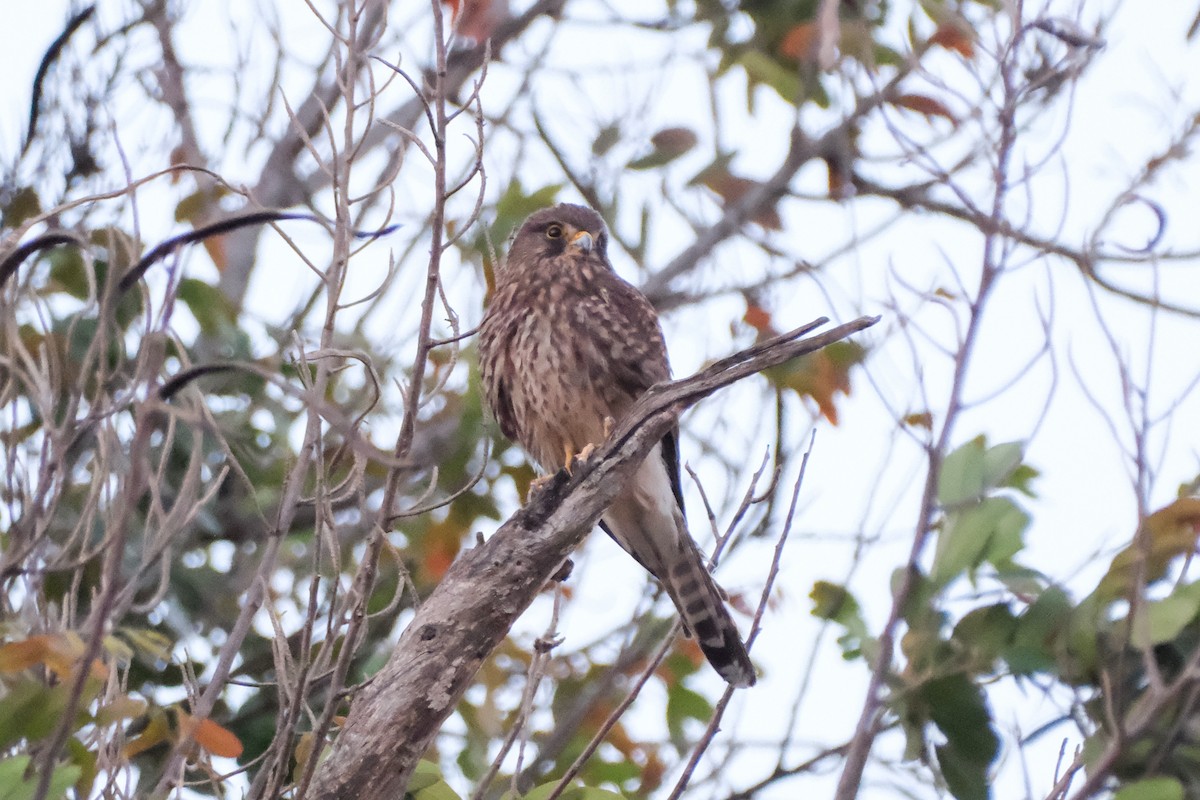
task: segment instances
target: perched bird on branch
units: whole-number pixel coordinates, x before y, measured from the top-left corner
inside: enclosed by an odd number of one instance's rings
[[[479,358],[486,401],[505,436],[519,443],[548,474],[571,468],[574,460],[601,443],[646,389],[671,377],[664,340],[654,308],[640,292],[616,275],[606,255],[608,236],[604,220],[591,208],[562,203],[529,216],[513,238],[506,260],[496,271],[494,296],[481,324]],[[601,517],[601,526],[662,584],[712,666],[730,685],[747,687],[755,682],[755,671],[725,602],[686,526],[680,480],[678,430],[670,431],[653,449]]]

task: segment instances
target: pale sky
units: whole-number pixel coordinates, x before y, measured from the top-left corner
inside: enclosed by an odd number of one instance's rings
[[[1034,520],[1022,560],[1083,593],[1102,572],[1112,551],[1129,539],[1137,522],[1127,465],[1113,447],[1107,416],[1119,420],[1125,413],[1112,347],[1129,357],[1150,380],[1150,416],[1165,412],[1200,372],[1195,324],[1169,315],[1153,315],[1101,293],[1093,307],[1077,274],[1061,266],[1025,268],[1006,282],[985,326],[968,395],[979,398],[1019,376],[1017,399],[967,413],[957,429],[960,442],[985,432],[993,442],[1026,438],[1044,413],[1027,459],[1043,473],[1035,485],[1039,498],[1024,503]],[[860,378],[837,429],[820,424],[795,543],[784,564],[785,609],[764,634],[757,655],[768,676],[754,691],[742,693],[728,727],[768,740],[793,700],[795,667],[815,633],[806,596],[815,579],[842,580],[848,563],[846,537],[858,527],[892,537],[869,556],[852,585],[875,624],[887,613],[887,577],[906,555],[921,464],[916,447],[886,450],[896,428],[887,405],[920,411],[908,350],[897,341],[883,344],[870,366],[871,382]],[[1032,227],[1076,245],[1088,235],[1106,204],[1148,159],[1162,151],[1200,103],[1200,56],[1183,35],[1197,11],[1196,0],[1161,0],[1155,3],[1059,3],[1056,13],[1071,19],[1082,4],[1084,29],[1111,13],[1106,45],[1078,88],[1070,120],[1053,113],[1031,125],[1029,158],[1049,151],[1065,127],[1060,157],[1038,177],[1029,196],[1016,192],[1014,208],[1032,207]],[[800,284],[793,296],[775,298],[781,328],[824,314],[884,313],[898,276],[920,286],[946,285],[957,269],[970,288],[980,256],[976,237],[927,218],[865,243],[821,284],[827,295]],[[10,3],[0,37],[7,77],[0,85],[0,157],[7,161],[20,143],[36,62],[62,26],[68,2],[45,0],[40,4]],[[805,701],[801,742],[820,735],[833,742],[854,724],[865,674],[860,665],[842,665],[827,633],[817,675],[842,674],[837,692],[823,679]],[[1151,491],[1153,509],[1169,503],[1178,484],[1200,472],[1200,405],[1194,392],[1184,398],[1173,427],[1155,431],[1150,455],[1161,478]],[[866,231],[891,211],[882,204],[808,205],[788,218],[787,237],[814,260],[844,242],[847,230]],[[1152,183],[1146,194],[1169,211],[1164,246],[1193,251],[1200,245],[1193,187],[1200,186],[1200,164],[1194,159]],[[676,373],[684,375],[730,347],[726,332],[706,329],[704,318],[680,313],[665,320]],[[628,618],[639,596],[613,599],[609,585],[585,584],[562,624],[573,642],[589,641],[584,631]],[[1144,289],[1157,280],[1163,293],[1200,306],[1200,272],[1193,263],[1154,271],[1150,266],[1108,268],[1114,281]],[[1054,370],[1044,360],[1023,376],[1020,367],[1043,343],[1029,296],[1054,314]],[[763,572],[761,549],[736,557],[721,574],[722,583],[739,589],[756,587]],[[671,84],[651,113],[665,122],[704,116],[692,98]],[[1061,737],[1057,731],[1030,749],[1035,796],[1044,794]],[[1124,210],[1115,231],[1128,232],[1127,246],[1141,245],[1154,227],[1143,206]],[[769,109],[727,131],[732,143],[754,142],[757,129],[772,129]],[[621,568],[623,554],[608,545],[587,551],[594,575]],[[1039,718],[1023,697],[1019,715],[997,705],[997,726]],[[763,798],[792,798],[798,786],[819,792],[826,786],[819,778],[783,785]],[[1005,753],[1002,785],[1021,790],[1019,760]],[[927,385],[934,398],[944,394],[944,377],[931,356]],[[760,142],[754,149],[768,170],[781,142]],[[950,318],[931,314],[922,321],[943,335],[951,330]],[[255,302],[281,289],[258,278],[253,296]],[[199,38],[180,43],[184,55],[215,45]],[[546,609],[534,607],[527,630],[541,632]],[[688,418],[697,426],[711,423],[703,408]],[[806,171],[800,185],[820,184],[821,174]],[[1115,336],[1114,346],[1106,340],[1096,307]],[[679,249],[677,241],[661,242],[663,259]],[[629,264],[618,262],[617,269],[632,278]],[[693,494],[692,518],[702,518]],[[463,314],[477,320],[477,308]]]

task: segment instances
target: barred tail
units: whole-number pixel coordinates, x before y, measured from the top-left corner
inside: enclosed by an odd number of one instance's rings
[[[709,573],[697,548],[688,540],[685,546],[677,549],[665,575],[668,592],[678,609],[685,625],[694,636],[707,659],[722,678],[735,687],[751,687],[756,681],[755,671],[737,628],[724,602],[721,591]]]

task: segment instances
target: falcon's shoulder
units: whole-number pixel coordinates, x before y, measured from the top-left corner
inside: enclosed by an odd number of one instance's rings
[[[613,376],[621,387],[635,397],[656,384],[670,379],[670,371],[664,336],[654,307],[642,293],[614,273],[608,273],[600,282],[598,293],[601,301],[599,313],[605,326],[605,332],[610,338]]]

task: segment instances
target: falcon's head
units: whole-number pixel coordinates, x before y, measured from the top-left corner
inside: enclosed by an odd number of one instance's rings
[[[584,206],[564,203],[534,213],[524,222],[513,238],[506,261],[506,268],[532,265],[549,258],[557,258],[564,255],[609,267],[606,254],[608,234],[606,226],[600,215],[590,208]]]

